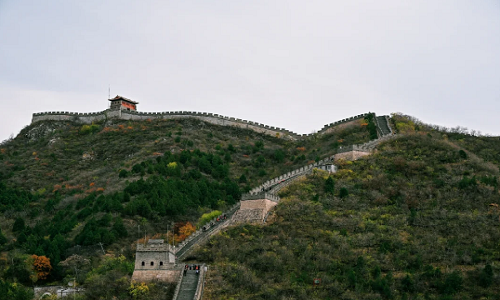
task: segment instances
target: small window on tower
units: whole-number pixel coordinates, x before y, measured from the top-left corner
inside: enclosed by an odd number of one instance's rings
[[[143,260],[142,265],[143,266],[145,266],[145,262]]]
[[[160,266],[163,266],[163,262],[161,260],[160,262]]]
[[[154,262],[151,262],[150,265],[153,266],[154,266]]]

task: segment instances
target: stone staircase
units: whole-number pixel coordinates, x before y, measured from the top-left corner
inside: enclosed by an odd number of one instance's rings
[[[377,116],[376,118],[376,122],[380,131],[381,136],[384,136],[392,134],[392,131],[388,122],[387,116]]]
[[[246,221],[251,222],[257,220],[261,220],[265,223],[271,211],[267,212],[263,218],[262,213],[262,209],[256,209],[238,210],[239,207],[233,207],[230,211],[226,212],[227,219],[217,224],[202,232],[198,231],[181,245],[176,252],[176,257],[179,261],[184,258],[189,251],[196,245],[204,242],[211,236],[219,232],[226,227],[235,223],[236,218],[239,222]],[[250,193],[243,196],[241,201],[250,200],[257,196],[269,194],[268,198],[272,201],[279,202],[278,192],[295,181],[312,172],[314,168],[322,166],[333,161],[334,155],[317,163],[298,169],[266,182],[250,191]],[[174,296],[174,300],[196,300],[201,299],[203,288],[203,280],[204,272],[197,276],[195,270],[188,270],[186,276],[182,276],[179,282],[178,287]],[[393,134],[387,115],[374,118],[378,129],[379,138],[360,145],[351,145],[347,150],[351,151],[355,150],[371,152],[379,143],[397,136]]]
[[[200,279],[203,276],[200,274],[196,274],[196,270],[187,270],[186,275],[181,275],[183,277],[180,283],[180,287],[179,287],[176,295],[174,296],[174,300],[191,300],[196,299],[195,296],[197,296],[197,291]]]
[[[183,259],[190,250],[197,244],[202,242],[218,232],[229,225],[233,215],[238,211],[239,205],[236,205],[229,210],[225,214],[227,218],[224,220],[219,222],[211,221],[211,226],[205,231],[199,230],[190,236],[186,241],[179,245],[176,251],[176,259],[179,260]]]

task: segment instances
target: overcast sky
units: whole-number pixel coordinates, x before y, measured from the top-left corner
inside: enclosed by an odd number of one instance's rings
[[[0,112],[0,142],[29,124],[33,112],[52,111],[95,112],[108,108],[108,84],[112,95],[119,94],[139,102],[139,111],[173,111],[180,110],[210,112],[286,128],[299,133],[310,133],[336,120],[371,111],[380,115],[398,111],[414,116],[425,122],[452,127],[459,125],[487,134],[500,135],[500,0],[360,1],[355,0],[295,1],[252,0],[183,1],[22,0],[0,0],[0,98],[3,106]]]

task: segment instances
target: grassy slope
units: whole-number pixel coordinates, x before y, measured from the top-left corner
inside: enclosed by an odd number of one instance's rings
[[[263,226],[246,225],[233,228],[216,237],[196,254],[197,259],[210,262],[212,266],[205,295],[207,299],[478,299],[500,299],[500,243],[500,212],[491,208],[490,203],[500,204],[497,166],[470,153],[465,159],[458,146],[434,131],[433,135],[422,134],[407,135],[381,145],[377,154],[352,162],[340,163],[340,171],[333,176],[335,180],[335,196],[324,193],[325,174],[319,173],[289,187],[281,195],[287,199],[280,203],[270,223]],[[321,286],[313,288],[313,278],[322,278]],[[349,196],[339,197],[342,188],[348,191]],[[494,148],[500,145],[498,141],[489,141]]]

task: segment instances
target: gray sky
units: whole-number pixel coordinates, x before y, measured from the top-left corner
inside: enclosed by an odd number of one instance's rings
[[[500,4],[499,0],[359,1],[314,1],[231,0],[211,1],[140,1],[0,0],[0,98],[4,106],[0,113],[0,142],[29,124],[33,112],[52,111],[92,112],[107,109],[108,83],[113,96],[118,94],[138,101],[140,111],[206,111],[286,128],[299,133],[309,133],[337,120],[370,111],[382,114],[401,112],[415,116],[425,122],[452,127],[459,125],[487,134],[500,135]]]

